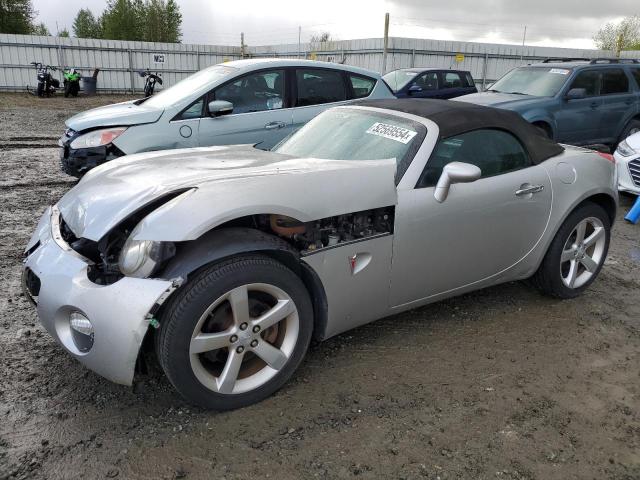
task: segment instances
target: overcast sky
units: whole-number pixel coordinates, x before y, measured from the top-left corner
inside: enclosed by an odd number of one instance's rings
[[[183,43],[201,43],[231,45],[239,45],[241,32],[245,32],[245,44],[258,45],[298,42],[298,26],[302,26],[302,42],[306,41],[314,33],[329,31],[335,39],[382,37],[385,11],[391,16],[390,36],[396,36],[448,40],[521,44],[526,25],[526,44],[533,45],[578,48],[594,48],[591,37],[605,22],[618,20],[629,15],[640,14],[640,0],[465,0],[448,1],[436,0],[325,0],[312,2],[301,0],[245,0],[236,2],[213,0],[178,0],[183,16]],[[106,0],[33,0],[39,21],[44,21],[52,32],[67,27],[70,31],[75,14],[80,8],[89,7],[97,17],[105,7]]]

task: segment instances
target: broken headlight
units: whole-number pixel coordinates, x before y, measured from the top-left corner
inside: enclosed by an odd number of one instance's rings
[[[126,131],[127,127],[117,127],[113,128],[109,128],[91,131],[91,132],[84,134],[75,139],[71,143],[70,148],[77,149],[97,147],[109,144],[119,136]]]
[[[119,255],[118,264],[119,269],[123,275],[131,277],[142,278],[146,278],[152,275],[158,265],[175,254],[175,247],[173,243],[148,240],[136,240],[135,237],[139,231],[136,227],[125,242]]]

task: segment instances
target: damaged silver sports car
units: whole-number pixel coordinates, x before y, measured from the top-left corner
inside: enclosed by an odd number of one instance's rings
[[[260,401],[280,388],[300,365],[311,339],[323,340],[376,319],[463,293],[506,282],[528,279],[544,293],[565,299],[580,294],[595,280],[605,260],[617,204],[616,170],[611,156],[555,143],[513,112],[454,102],[412,99],[371,101],[328,109],[270,152],[243,145],[152,152],[121,157],[91,171],[55,205],[47,209],[25,250],[23,285],[46,329],[69,353],[93,371],[117,383],[131,384],[142,350],[153,349],[168,379],[188,401],[206,408],[233,409]]]

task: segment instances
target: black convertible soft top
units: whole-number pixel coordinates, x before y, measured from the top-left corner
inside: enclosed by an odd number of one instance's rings
[[[372,107],[398,111],[426,118],[432,121],[438,125],[440,138],[446,138],[482,128],[493,128],[508,131],[518,138],[527,150],[533,163],[538,164],[563,152],[564,148],[560,145],[546,136],[542,131],[525,120],[518,114],[512,111],[447,100],[425,99],[386,99],[382,100],[367,100],[358,102],[352,105]]]

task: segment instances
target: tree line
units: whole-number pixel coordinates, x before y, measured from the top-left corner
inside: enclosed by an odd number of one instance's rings
[[[80,38],[89,38],[123,40],[135,40],[155,42],[179,43],[181,38],[182,15],[176,0],[108,0],[105,10],[96,17],[88,8],[79,10],[72,25],[73,36]],[[36,13],[30,0],[0,0],[0,33],[52,35],[44,23],[36,23]],[[62,37],[70,37],[70,32],[66,28],[56,34]]]

